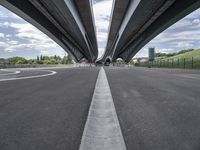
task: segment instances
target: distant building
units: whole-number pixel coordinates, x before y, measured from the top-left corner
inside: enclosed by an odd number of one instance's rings
[[[116,61],[116,63],[124,63],[124,61],[120,58],[119,57]]]
[[[154,61],[155,59],[155,48],[149,48],[149,61]]]
[[[148,57],[135,57],[132,59],[134,63],[136,63],[147,62],[148,61]]]
[[[5,64],[6,62],[7,61],[3,58],[0,58],[0,64]]]
[[[83,57],[80,61],[80,63],[84,64],[88,63],[88,60],[84,58]]]

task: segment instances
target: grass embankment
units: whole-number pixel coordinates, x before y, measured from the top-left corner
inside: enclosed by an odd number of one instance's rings
[[[149,62],[145,64],[148,66],[154,67],[175,68],[181,68],[196,69],[200,69],[200,49],[196,50],[194,50],[180,54],[178,54],[174,56],[168,57],[153,61],[154,62]]]
[[[196,50],[195,50],[181,54],[166,58],[163,60],[172,59],[185,59],[183,58],[187,59],[191,59],[193,56],[193,59],[200,59],[200,49]]]

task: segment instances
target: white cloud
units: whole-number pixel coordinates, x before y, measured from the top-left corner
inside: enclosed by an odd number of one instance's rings
[[[171,48],[166,49],[168,48],[166,48],[162,48],[164,49],[160,49],[156,52],[167,53],[173,52],[173,49]]]
[[[197,9],[197,10],[193,12],[186,17],[189,19],[194,19],[199,18],[200,13],[200,9]]]
[[[175,42],[171,43],[171,47],[175,48],[186,49],[192,48],[194,45],[192,41],[188,41],[182,42],[183,41],[179,42]]]
[[[0,38],[4,38],[5,34],[4,36],[4,33],[0,33]]]
[[[40,31],[29,23],[23,23],[3,22],[5,23],[0,23],[0,26],[8,28],[13,28],[15,29],[17,33],[16,32],[15,36],[21,39],[27,41],[24,43],[20,43],[16,41],[11,41],[9,40],[11,39],[7,38],[7,44],[8,44],[6,48],[5,47],[5,51],[9,52],[13,52],[17,50],[17,49],[36,50],[40,52],[42,55],[44,52],[45,51],[51,51],[51,49],[57,49],[61,51],[62,48],[47,36]],[[8,34],[6,37],[11,37],[13,35]],[[51,54],[51,52],[48,52],[48,54]]]
[[[0,29],[3,29],[4,33],[0,33],[0,37],[4,39],[0,41],[0,48],[3,48],[5,51],[10,52],[18,51],[22,49],[25,50],[36,51],[40,54],[45,54],[52,55],[57,54],[64,55],[64,52],[60,46],[59,46],[47,36],[37,29],[28,23],[22,20],[21,18],[7,10],[0,5]],[[164,52],[173,52],[181,49],[190,48],[200,47],[200,9],[197,10],[177,23],[159,35],[143,48],[137,55],[143,55],[147,56],[148,52],[148,47],[155,47],[157,51]],[[100,45],[99,50],[99,58],[104,52],[105,48],[103,43],[106,43],[108,34],[108,30],[113,0],[105,0],[97,1],[93,0],[93,8],[95,19],[96,28],[98,44]],[[15,30],[12,34],[9,31]]]
[[[106,40],[108,35],[106,34],[108,33],[102,32],[97,32],[97,38],[99,42],[105,42],[105,38]]]
[[[160,34],[151,41],[139,51],[136,55],[136,57],[141,56],[148,56],[148,47],[155,47],[156,51],[159,52],[169,53],[172,52],[176,52],[180,50],[193,48],[194,49],[200,48],[200,8],[176,23],[162,33]]]
[[[0,7],[0,30],[1,28],[4,33],[0,33],[0,37],[4,37],[3,41],[0,42],[0,48],[4,50],[6,52],[15,52],[16,55],[18,51],[24,50],[28,50],[34,52],[34,54],[44,54],[44,51],[46,51],[46,54],[53,55],[57,55],[64,56],[65,51],[55,42],[46,35],[36,28],[22,19],[20,17],[1,6]],[[36,53],[33,51],[37,51]]]
[[[9,41],[6,43],[13,45],[15,45],[19,43],[18,41]]]
[[[5,37],[9,38],[13,36],[11,34],[7,34],[6,33]]]
[[[5,42],[0,41],[0,47],[4,48],[8,46],[9,45]]]
[[[15,14],[10,12],[10,11],[6,9],[2,6],[0,4],[0,19],[7,19],[5,18],[12,19],[21,19],[21,17],[19,17],[19,16]]]
[[[97,39],[99,47],[99,52],[98,56],[99,58],[103,55],[105,48],[104,46],[103,48],[101,43],[106,43],[107,41],[108,33],[108,29],[110,21],[110,15],[111,13],[113,0],[109,0],[95,1],[93,0],[93,7],[94,17],[95,19]],[[102,44],[105,45],[107,44]]]
[[[194,19],[192,22],[195,24],[199,24],[200,23],[200,19]]]
[[[104,54],[105,48],[101,48],[97,49],[99,50],[99,56],[102,56]]]

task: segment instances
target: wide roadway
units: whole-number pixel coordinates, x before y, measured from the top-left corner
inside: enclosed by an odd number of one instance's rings
[[[14,78],[48,74],[50,69],[58,73],[49,76],[20,80],[4,81],[0,81],[0,150],[72,150],[78,150],[92,97],[99,69],[94,67],[88,67],[84,68],[66,68],[60,69],[50,68],[45,71],[43,70],[23,70],[18,74],[10,75],[6,78],[16,77]],[[200,71],[184,70],[176,70],[145,68],[135,68],[105,67],[105,69],[116,109],[123,136],[128,150],[200,150],[200,145],[200,75]]]
[[[57,72],[57,74],[50,76],[22,80],[4,81],[0,82],[0,150],[71,150],[75,150],[79,148],[80,143],[90,104],[99,69],[100,68],[78,68],[70,69],[64,68],[66,69],[51,69]],[[36,70],[32,71],[28,70],[29,71],[24,70],[17,76],[31,76],[45,74],[45,71]]]
[[[139,68],[133,68],[129,69],[123,68],[106,68],[106,71],[118,117],[126,145],[128,150],[200,150],[200,71],[167,69]]]

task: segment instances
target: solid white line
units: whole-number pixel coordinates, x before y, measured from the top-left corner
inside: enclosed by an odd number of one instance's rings
[[[44,70],[49,72],[51,73],[40,75],[30,76],[22,77],[14,78],[4,79],[0,79],[0,81],[6,81],[19,80],[27,79],[36,78],[44,77],[54,75],[58,72],[55,71],[47,70]],[[44,71],[43,69],[42,71]]]
[[[6,69],[1,69],[1,71],[6,71],[11,73],[0,74],[1,75],[13,75],[18,74],[22,71],[9,72],[11,71]]]
[[[82,138],[79,150],[126,150],[126,147],[117,116],[110,89],[105,72],[103,68],[101,68],[97,80],[93,96],[89,111]]]

